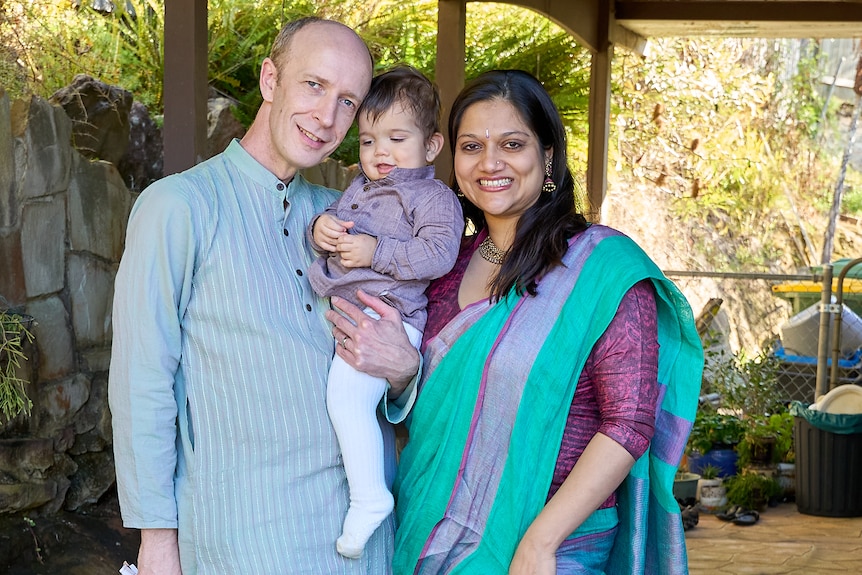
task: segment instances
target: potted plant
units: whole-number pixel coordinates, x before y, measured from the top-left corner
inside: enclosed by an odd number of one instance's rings
[[[673,488],[673,494],[675,498],[684,505],[692,505],[696,502],[698,483],[701,477],[699,474],[693,473],[681,469],[676,472]]]
[[[722,508],[727,504],[726,489],[724,485],[722,477],[720,477],[721,470],[717,466],[711,465],[706,465],[700,472],[701,478],[698,484],[698,500],[702,509],[709,512],[715,512]]]
[[[774,430],[769,426],[767,417],[762,416],[748,417],[745,423],[745,431],[741,440],[737,447],[739,467],[744,468],[754,467],[758,468],[771,467],[773,463],[777,438]]]
[[[755,472],[746,471],[726,480],[727,488],[727,498],[728,504],[751,510],[762,511],[771,498],[778,496],[781,492],[781,488],[775,478]]]
[[[703,468],[709,465],[717,467],[720,471],[719,475],[724,477],[736,474],[736,465],[737,455],[735,448],[743,436],[744,428],[740,419],[732,413],[723,413],[705,404],[698,410],[689,436],[687,448],[688,464],[690,470],[697,473],[702,473]]]
[[[782,496],[786,499],[795,497],[795,451],[793,434],[794,422],[794,417],[787,409],[770,416],[768,424],[773,431],[776,438],[774,454],[778,472],[777,479],[782,488]]]
[[[26,389],[27,381],[19,376],[19,371],[23,363],[27,358],[24,352],[25,342],[33,342],[33,336],[29,330],[34,318],[26,315],[0,309],[0,416],[0,423],[7,423],[22,413],[29,415],[32,403],[27,394]]]

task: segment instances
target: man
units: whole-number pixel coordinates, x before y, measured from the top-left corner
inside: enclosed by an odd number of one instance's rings
[[[364,294],[362,301],[382,314],[376,322],[348,303],[333,300],[353,321],[327,310],[308,285],[304,271],[314,258],[304,232],[311,217],[331,203],[335,192],[307,183],[296,171],[318,164],[341,143],[370,84],[373,64],[366,46],[352,30],[336,22],[307,18],[285,25],[259,73],[263,104],[246,136],[221,154],[185,172],[159,180],[142,193],[131,214],[125,252],[117,275],[114,308],[114,341],[108,394],[113,418],[118,487],[125,526],[140,529],[139,575],[208,575],[281,573],[364,574],[389,573],[393,531],[392,517],[374,534],[361,560],[347,560],[336,554],[335,545],[349,500],[337,442],[325,411],[325,382],[336,335],[339,354],[354,367],[390,380],[389,398],[402,399],[393,411],[406,412],[416,389],[403,393],[418,369],[419,356],[403,334],[399,313]]]

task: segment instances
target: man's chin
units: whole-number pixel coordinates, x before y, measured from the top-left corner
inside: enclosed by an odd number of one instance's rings
[[[332,151],[329,151],[325,153],[318,153],[308,154],[301,158],[297,161],[298,169],[308,169],[319,165],[331,155]]]

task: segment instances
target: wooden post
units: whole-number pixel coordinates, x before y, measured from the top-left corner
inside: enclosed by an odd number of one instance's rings
[[[164,110],[163,140],[164,144],[164,176],[185,170],[206,158],[207,103],[207,0],[171,0],[165,3]]]
[[[442,109],[441,116],[444,124],[441,128],[446,138],[447,142],[435,162],[436,177],[447,183],[451,181],[453,163],[448,140],[447,125],[450,109],[457,95],[463,87],[465,79],[465,56],[466,0],[438,0],[438,19],[437,52],[435,78],[440,94]]]

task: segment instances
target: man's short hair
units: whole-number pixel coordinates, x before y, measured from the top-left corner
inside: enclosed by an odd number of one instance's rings
[[[269,57],[275,64],[277,70],[281,70],[282,65],[286,60],[288,56],[290,48],[290,44],[295,34],[303,28],[309,25],[318,23],[329,24],[340,26],[354,33],[356,32],[351,28],[339,22],[333,20],[329,20],[315,16],[308,16],[288,22],[282,27],[273,43]],[[373,58],[364,41],[363,43],[368,51],[369,59],[373,68]]]
[[[425,76],[413,67],[405,65],[398,65],[380,74],[373,78],[369,92],[358,111],[358,115],[367,114],[373,123],[396,103],[401,103],[405,110],[410,111],[416,119],[417,126],[422,130],[425,138],[429,138],[439,130],[441,107],[439,93],[436,86]]]

